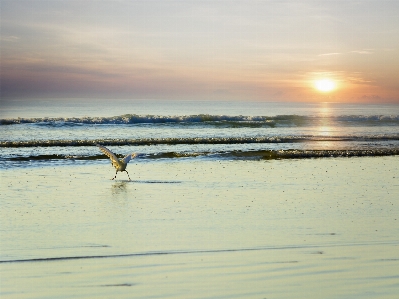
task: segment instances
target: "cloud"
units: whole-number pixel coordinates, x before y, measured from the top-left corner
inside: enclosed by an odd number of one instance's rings
[[[351,51],[351,53],[359,54],[364,55],[372,54],[374,53],[368,50],[354,50],[356,51]]]
[[[383,100],[381,99],[383,98],[378,95],[364,95],[358,98],[358,99],[365,102],[377,102],[381,100]]]
[[[364,78],[364,74],[358,73],[354,73],[350,74],[347,74],[345,78],[345,81],[352,84],[370,84],[375,83],[374,81],[370,80]]]
[[[336,53],[335,52],[331,53],[320,54],[317,56],[331,56],[336,55],[340,55],[343,53]]]
[[[3,42],[17,42],[20,38],[16,36],[3,36],[5,37],[0,37],[0,40]]]

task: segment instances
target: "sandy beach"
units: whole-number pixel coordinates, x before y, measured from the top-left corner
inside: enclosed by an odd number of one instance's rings
[[[132,181],[128,181],[125,173],[119,173],[116,181],[110,180],[114,173],[109,164],[104,162],[78,162],[74,165],[41,166],[1,170],[1,298],[281,298],[395,298],[399,292],[399,195],[399,161],[397,156],[379,157],[254,161],[171,159],[131,163],[128,168]]]

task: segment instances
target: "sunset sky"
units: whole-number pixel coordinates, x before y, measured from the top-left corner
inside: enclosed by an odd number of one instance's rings
[[[102,1],[80,1],[1,0],[1,98],[51,97],[60,99],[82,97],[97,98],[237,100],[291,101],[314,101],[327,100],[345,102],[399,103],[399,0],[348,0],[216,1],[185,0],[181,1],[130,1],[126,0]]]

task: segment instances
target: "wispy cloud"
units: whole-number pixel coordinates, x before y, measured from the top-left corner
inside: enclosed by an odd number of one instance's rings
[[[334,52],[332,53],[328,53],[320,54],[317,56],[331,56],[340,55],[343,53]]]
[[[366,79],[360,74],[350,74],[345,78],[346,82],[348,82],[352,84],[370,84],[375,83],[372,80]]]
[[[359,54],[364,55],[374,54],[373,53],[373,52],[369,50],[354,50],[356,51],[351,51],[351,53]]]
[[[17,42],[20,38],[16,36],[1,36],[0,39],[3,42]]]

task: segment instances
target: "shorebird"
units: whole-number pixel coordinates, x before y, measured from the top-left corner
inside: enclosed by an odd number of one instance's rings
[[[113,166],[115,167],[116,171],[115,177],[112,178],[113,181],[116,177],[118,171],[123,172],[124,170],[127,174],[130,181],[131,180],[126,168],[129,161],[137,156],[137,153],[127,154],[124,158],[119,160],[116,156],[115,154],[105,147],[98,144],[95,145],[105,154],[105,155],[109,157],[111,161]]]

